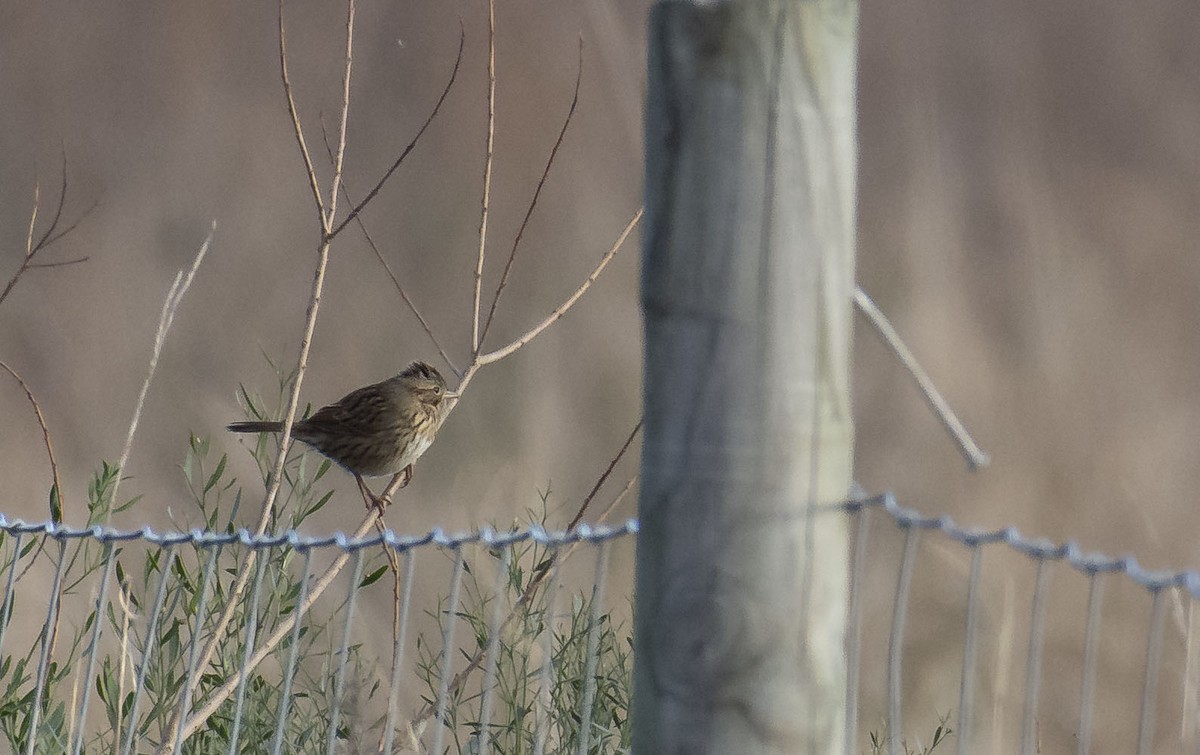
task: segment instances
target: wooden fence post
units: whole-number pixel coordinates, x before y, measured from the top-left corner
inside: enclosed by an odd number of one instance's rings
[[[847,517],[818,509],[846,498],[851,480],[852,428],[849,393],[854,256],[856,1],[852,0],[744,0],[720,3],[661,2],[651,11],[646,129],[646,210],[642,290],[645,324],[645,429],[636,588],[633,747],[638,755],[714,753],[841,753],[845,750],[846,680],[844,642],[847,589]]]

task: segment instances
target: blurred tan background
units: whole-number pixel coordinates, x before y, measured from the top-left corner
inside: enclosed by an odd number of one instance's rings
[[[1115,553],[1135,553],[1150,567],[1198,567],[1196,507],[1200,294],[1200,13],[1186,0],[1141,4],[986,0],[975,3],[866,1],[861,10],[859,275],[995,462],[971,476],[901,370],[870,332],[860,329],[856,353],[857,477],[871,490],[893,489],[906,505],[982,526],[1005,525]],[[92,4],[3,2],[0,10],[0,279],[18,266],[36,178],[42,179],[44,218],[65,149],[71,178],[67,218],[101,202],[73,235],[44,254],[44,261],[90,255],[86,265],[30,272],[0,309],[0,356],[22,374],[43,404],[64,472],[68,522],[78,523],[87,477],[101,459],[116,460],[143,376],[164,294],[216,219],[217,235],[166,345],[122,492],[147,498],[117,524],[196,522],[178,468],[191,430],[226,446],[242,480],[256,479],[247,455],[221,428],[238,417],[237,385],[270,393],[275,380],[262,355],[293,361],[315,258],[316,221],[279,86],[274,4]],[[489,276],[494,282],[569,102],[578,34],[586,50],[580,107],[527,236],[489,345],[498,345],[528,328],[579,284],[640,202],[645,2],[505,3],[498,10],[498,106]],[[641,413],[637,246],[630,245],[571,314],[525,350],[480,374],[388,520],[397,529],[459,528],[518,517],[549,486],[555,506],[579,501]],[[442,113],[364,219],[459,364],[465,361],[482,161],[487,21],[482,3],[364,3],[359,7],[347,170],[347,185],[360,196],[424,120],[453,66],[460,14],[468,34],[463,69]],[[421,357],[442,366],[356,230],[336,243],[303,396],[320,405]],[[291,72],[310,143],[319,151],[319,115],[336,120],[344,9],[334,2],[289,4]],[[0,510],[11,516],[45,519],[48,471],[33,415],[17,386],[0,380]],[[962,606],[961,552],[923,549],[913,643],[954,673]],[[1113,686],[1137,693],[1148,601],[1134,591],[1125,610],[1113,597]],[[1051,597],[1063,612],[1058,683],[1073,690],[1084,592],[1081,579],[1063,576]],[[952,678],[930,671],[910,680],[918,722],[954,706]],[[346,476],[335,481],[343,494],[312,527],[345,527],[354,489]],[[1029,579],[1016,566],[994,589],[1027,614]],[[1070,742],[1071,710],[1044,725],[1048,742]],[[1125,737],[1135,705],[1115,699],[1105,711]],[[879,553],[880,584],[889,585],[896,538]],[[891,598],[885,589],[872,604],[886,622]],[[636,470],[631,457],[617,484]]]

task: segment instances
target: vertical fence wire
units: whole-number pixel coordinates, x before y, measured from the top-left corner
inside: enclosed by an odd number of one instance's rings
[[[26,755],[34,755],[39,727],[43,697],[48,680],[49,662],[52,646],[55,638],[60,601],[60,594],[66,561],[66,539],[58,541],[59,549],[54,579],[41,639],[41,650],[39,656],[35,694],[30,715],[29,733],[26,745]]]
[[[870,518],[870,509],[860,507],[857,511],[858,522],[852,559],[849,601],[847,611],[847,639],[846,662],[847,677],[844,739],[845,755],[853,755],[858,752],[857,748],[862,634],[862,609]]]
[[[898,755],[901,751],[902,715],[902,676],[903,644],[913,571],[920,532],[910,523],[906,529],[902,560],[897,582],[895,601],[888,651],[888,708],[887,737],[888,755]]]
[[[143,643],[142,658],[135,685],[129,713],[129,723],[124,746],[121,751],[123,755],[131,755],[136,740],[137,718],[141,695],[146,685],[146,678],[154,650],[157,645],[158,626],[164,603],[176,546],[172,544],[160,551],[160,578],[151,612],[147,619],[147,628]]]
[[[1184,619],[1185,663],[1183,678],[1182,703],[1180,734],[1181,742],[1194,744],[1196,740],[1197,728],[1197,680],[1200,675],[1200,653],[1197,646],[1197,610],[1195,601],[1190,599],[1184,590],[1183,595],[1187,603],[1186,614]]]
[[[413,582],[414,560],[414,551],[408,548],[404,553],[404,575],[401,591],[401,604],[398,625],[395,629],[395,634],[392,661],[392,669],[382,751],[388,755],[393,751],[397,721],[399,716],[399,702],[401,687],[401,676]]]
[[[1080,700],[1080,718],[1077,755],[1088,755],[1090,748],[1095,688],[1100,640],[1103,594],[1102,575],[1092,570],[1089,574],[1089,589],[1087,605],[1087,619],[1085,632],[1083,666]]]
[[[431,753],[441,753],[446,725],[446,713],[450,679],[453,675],[450,671],[453,654],[453,645],[454,631],[458,614],[459,595],[464,567],[464,559],[461,545],[453,547],[455,560],[449,593],[448,604],[442,640],[443,645],[440,661],[440,682],[436,706],[434,739]]]
[[[3,649],[4,641],[11,618],[15,598],[14,591],[14,585],[24,532],[17,532],[13,537],[13,558],[6,581],[3,601],[0,605],[0,654]],[[1,653],[0,658],[4,657]]]
[[[268,551],[261,551],[256,559],[256,571],[252,588],[250,606],[247,617],[242,662],[242,668],[247,668],[254,653],[257,631],[258,614],[263,583],[268,559],[267,555]],[[235,693],[234,714],[230,736],[229,755],[234,755],[238,752],[246,685],[250,674],[242,674]]]
[[[975,685],[975,670],[977,655],[978,615],[978,596],[982,565],[982,548],[977,543],[971,546],[971,558],[968,582],[967,605],[964,633],[964,642],[958,717],[957,722],[958,745],[957,749],[958,755],[968,755],[971,742],[971,726]]]
[[[78,755],[82,750],[85,736],[87,712],[93,686],[92,681],[95,672],[96,654],[101,636],[104,622],[104,611],[107,601],[108,585],[111,580],[115,562],[112,542],[103,544],[104,560],[105,566],[96,603],[92,635],[86,653],[88,659],[84,676],[83,693],[77,720],[78,731],[72,750],[73,755]]]
[[[205,618],[210,585],[215,567],[222,549],[220,545],[210,546],[211,552],[204,569],[196,611],[190,646],[187,673],[183,681],[183,692],[181,696],[179,713],[173,751],[177,755],[183,750],[183,730],[191,704],[191,700],[197,669],[198,658],[200,651],[202,631]]]
[[[602,541],[598,547],[595,576],[593,583],[582,686],[582,692],[579,715],[580,725],[577,755],[588,755],[589,743],[596,689],[596,672],[599,648],[600,618],[600,607],[603,601],[608,559],[608,544]]]
[[[353,560],[354,562],[353,573],[347,587],[347,595],[344,604],[344,617],[341,643],[337,656],[333,699],[331,709],[326,750],[327,755],[333,755],[335,751],[339,721],[345,688],[345,675],[350,649],[350,643],[353,627],[354,610],[363,568],[364,549],[360,547],[354,550]]]
[[[296,619],[293,624],[287,661],[284,665],[279,707],[271,754],[278,755],[283,751],[286,726],[292,695],[292,687],[299,656],[302,622],[299,615],[301,608],[307,600],[310,587],[313,548],[308,547],[302,548],[303,562],[299,593],[293,608]]]
[[[485,655],[484,676],[482,684],[480,706],[479,741],[478,752],[484,755],[491,752],[491,710],[493,691],[496,681],[501,622],[501,612],[505,585],[508,578],[508,572],[511,555],[511,546],[506,546],[501,549],[497,575],[492,595],[493,599],[487,627],[488,642]]]
[[[1045,595],[1048,583],[1050,562],[1044,557],[1039,556],[1035,581],[1035,587],[1031,612],[1031,619],[1022,722],[1022,755],[1032,755],[1036,752],[1037,726],[1037,716],[1041,679],[1042,660],[1045,636]]]
[[[1145,657],[1144,680],[1138,731],[1138,755],[1150,755],[1155,725],[1158,675],[1162,652],[1163,630],[1166,613],[1165,587],[1153,590],[1153,599],[1151,621],[1148,633]]]
[[[540,639],[541,643],[542,659],[538,674],[538,691],[535,709],[535,723],[533,755],[544,755],[549,735],[552,705],[552,679],[553,665],[555,613],[559,582],[559,567],[554,565],[550,574],[544,595],[543,624]]]

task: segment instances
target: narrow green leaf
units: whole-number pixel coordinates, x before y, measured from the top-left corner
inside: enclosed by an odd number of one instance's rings
[[[49,504],[51,520],[56,524],[62,523],[62,511],[60,493],[57,484],[51,486],[49,497]]]
[[[388,565],[385,565],[380,567],[364,577],[359,584],[359,588],[364,588],[379,580],[388,569]]]
[[[227,454],[222,454],[217,466],[213,473],[210,476],[203,489],[203,493],[208,493],[219,481],[225,469],[227,461]]]

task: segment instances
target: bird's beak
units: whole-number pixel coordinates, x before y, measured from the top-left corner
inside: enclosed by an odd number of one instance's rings
[[[443,395],[443,399],[456,399],[460,398],[461,394],[456,391],[446,391]]]

